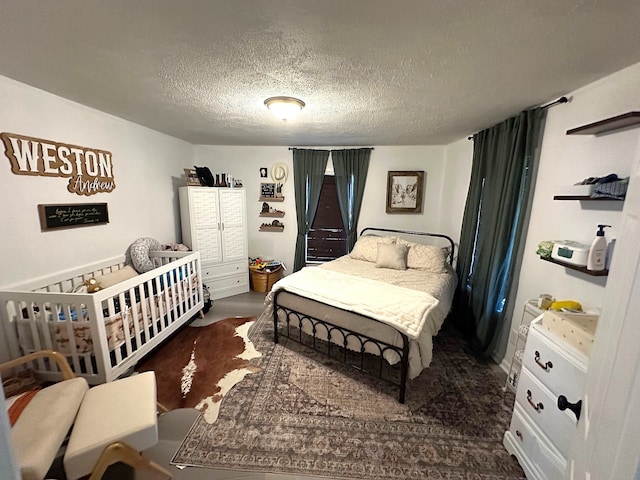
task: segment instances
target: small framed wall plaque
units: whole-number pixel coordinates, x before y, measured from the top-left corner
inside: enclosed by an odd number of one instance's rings
[[[42,231],[67,228],[86,226],[109,223],[108,207],[107,203],[93,203],[89,204],[53,204],[47,205],[39,204],[38,208],[41,226]]]
[[[263,197],[272,198],[270,197],[275,197],[275,191],[276,184],[274,183],[261,183],[261,191],[260,196]]]
[[[187,186],[202,186],[199,178],[195,169],[191,169],[185,168],[184,171]]]

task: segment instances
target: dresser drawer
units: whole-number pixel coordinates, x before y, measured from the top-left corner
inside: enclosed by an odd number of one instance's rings
[[[216,265],[207,265],[205,264],[201,266],[202,275],[205,278],[209,277],[210,278],[221,276],[225,276],[243,273],[248,271],[248,265],[247,261],[238,262],[228,263]]]
[[[559,410],[557,406],[557,397],[538,381],[527,369],[522,368],[516,396],[516,402],[531,419],[550,440],[565,459],[569,455],[573,436],[577,427],[577,421],[572,412]]]
[[[584,388],[586,365],[581,363],[563,351],[534,326],[529,331],[523,361],[524,367],[557,396],[565,395],[569,401],[576,402],[581,398]]]
[[[515,455],[529,480],[562,480],[566,465],[566,461],[560,457],[552,448],[547,446],[548,441],[536,428],[530,421],[529,417],[522,411],[520,406],[516,404],[513,414],[509,431],[505,435],[504,444],[510,454]]]

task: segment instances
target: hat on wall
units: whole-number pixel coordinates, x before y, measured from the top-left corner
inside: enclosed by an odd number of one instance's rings
[[[271,169],[271,176],[272,180],[276,183],[283,184],[287,181],[289,172],[288,167],[285,163],[280,162],[273,165]]]

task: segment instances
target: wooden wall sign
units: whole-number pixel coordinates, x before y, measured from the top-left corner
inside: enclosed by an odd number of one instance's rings
[[[94,203],[92,204],[62,204],[38,205],[41,227],[43,231],[47,230],[85,226],[108,223],[109,222],[108,209],[107,203]]]
[[[55,142],[47,140],[4,132],[0,135],[5,147],[5,154],[11,164],[11,171],[17,175],[65,177],[69,179],[67,188],[69,192],[87,196],[102,192],[112,192],[116,187],[113,173],[112,154],[108,151]]]

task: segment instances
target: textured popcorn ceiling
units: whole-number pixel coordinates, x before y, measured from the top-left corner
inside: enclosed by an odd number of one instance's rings
[[[507,118],[528,107],[546,103],[581,86],[640,61],[640,0],[337,0],[2,0],[0,12],[0,74],[196,144],[243,145],[424,145],[447,144]],[[283,123],[268,112],[262,101],[274,95],[293,95],[305,101],[306,107],[294,121]]]

